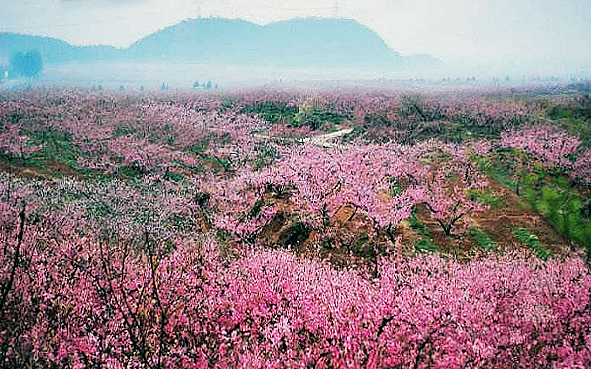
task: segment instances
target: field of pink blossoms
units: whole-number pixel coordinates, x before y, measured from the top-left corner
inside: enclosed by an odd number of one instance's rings
[[[153,93],[74,90],[26,90],[0,93],[0,368],[591,368],[591,98],[575,84],[531,89],[418,93],[380,90],[322,91],[167,92]],[[324,140],[325,133],[353,130]]]

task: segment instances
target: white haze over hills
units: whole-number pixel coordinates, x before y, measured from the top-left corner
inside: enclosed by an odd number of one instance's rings
[[[176,61],[172,67],[170,60],[147,60],[136,66],[119,62],[99,63],[90,60],[46,65],[42,77],[67,81],[99,82],[108,80],[117,85],[167,82],[187,86],[196,81],[211,80],[225,86],[256,82],[260,84],[305,80],[399,79],[462,80],[474,76],[480,81],[505,80],[524,82],[541,79],[577,80],[591,78],[591,4],[589,0],[331,0],[280,0],[271,2],[264,0],[30,0],[4,3],[0,18],[0,31],[57,38],[75,46],[108,45],[123,49],[150,35],[188,19],[213,18],[242,19],[259,27],[290,19],[310,17],[352,19],[371,30],[394,52],[407,56],[426,54],[443,61],[444,65],[436,68],[383,68],[379,70],[365,67],[337,66],[320,66],[304,68],[289,65],[269,67],[250,61],[245,65],[238,60],[228,60],[224,66]],[[0,55],[0,65],[7,62]]]
[[[44,82],[113,84],[118,82],[121,86],[153,84],[160,80],[164,85],[189,86],[196,80],[202,85],[211,81],[213,86],[220,83],[226,85],[240,85],[317,80],[340,79],[374,78],[392,72],[426,70],[441,67],[441,61],[428,55],[414,56],[403,56],[388,47],[375,32],[351,19],[310,18],[276,22],[262,26],[247,21],[218,18],[201,18],[182,22],[151,34],[133,43],[130,47],[117,49],[111,46],[73,46],[59,39],[10,33],[0,33],[0,56],[6,60],[18,53],[26,53],[30,50],[39,51],[46,65],[42,75]]]

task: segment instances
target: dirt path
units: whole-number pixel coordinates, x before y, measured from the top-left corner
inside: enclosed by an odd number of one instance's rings
[[[313,136],[302,139],[302,142],[306,144],[310,144],[325,147],[334,147],[339,145],[330,141],[333,139],[351,133],[353,130],[353,128],[349,128],[338,131],[330,133]],[[255,134],[254,136],[259,138],[268,139],[274,138],[273,137],[266,135]]]
[[[326,134],[319,135],[306,138],[302,141],[305,143],[326,147],[333,147],[339,145],[331,141],[331,139],[336,138],[350,133],[354,130],[351,128],[347,128],[349,129],[344,129],[339,131]]]

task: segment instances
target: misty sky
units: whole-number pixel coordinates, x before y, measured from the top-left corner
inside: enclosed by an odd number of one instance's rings
[[[188,18],[211,17],[241,18],[260,24],[307,16],[353,18],[375,30],[393,49],[403,54],[426,53],[442,58],[459,56],[520,55],[561,58],[591,59],[591,0],[331,0],[165,0],[0,0],[2,4],[0,19],[0,31],[5,31],[56,37],[76,45],[104,44],[126,47],[143,36]]]

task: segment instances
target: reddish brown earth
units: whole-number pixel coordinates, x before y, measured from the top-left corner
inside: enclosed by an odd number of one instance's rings
[[[36,179],[49,179],[55,174],[81,177],[85,176],[78,175],[70,168],[66,165],[62,163],[51,161],[47,161],[45,164],[46,168],[42,170],[36,168],[18,165],[17,163],[11,163],[3,161],[0,161],[0,172],[4,172],[9,173],[27,178]]]
[[[368,261],[375,261],[375,253],[394,252],[394,247],[386,235],[376,234],[370,219],[352,205],[348,204],[342,206],[331,218],[324,235],[312,230],[305,241],[296,247],[294,251],[302,255],[327,259],[336,265],[346,266],[367,264]],[[538,237],[542,245],[553,254],[559,256],[571,253],[579,248],[560,237],[557,233],[541,215],[532,210],[514,193],[490,179],[489,191],[502,200],[503,206],[490,206],[486,211],[468,215],[473,225],[485,232],[496,242],[498,251],[507,251],[525,248],[513,237],[512,232],[515,228],[522,227]],[[448,237],[424,206],[417,206],[416,211],[417,219],[432,233],[432,241],[440,251],[453,255],[459,260],[466,261],[482,253],[467,230],[455,229],[453,235]],[[264,246],[275,248],[281,238],[289,229],[298,217],[298,210],[289,202],[289,194],[280,197],[268,192],[262,199],[267,204],[277,204],[280,213],[257,235],[257,242]],[[58,174],[81,178],[85,177],[76,173],[70,168],[60,162],[47,162],[44,170],[19,165],[0,161],[0,171],[32,179],[46,179]],[[411,228],[408,221],[404,221],[396,229],[396,235],[401,236],[402,244],[399,252],[409,255],[415,252],[415,243],[424,236]],[[202,230],[211,230],[211,224],[205,215],[199,216]],[[232,240],[228,246],[230,253],[244,246]]]
[[[530,233],[536,235],[539,239],[541,244],[549,251],[557,255],[562,255],[570,251],[570,247],[569,242],[563,239],[542,216],[534,211],[526,204],[513,192],[504,188],[494,182],[492,185],[495,193],[506,203],[504,207],[491,207],[485,212],[474,217],[479,227],[484,230],[498,243],[499,247],[509,250],[521,247],[511,234],[513,229],[520,227],[528,229]]]
[[[544,248],[557,256],[565,256],[578,248],[561,237],[542,216],[531,209],[514,193],[491,180],[488,190],[502,200],[502,205],[490,207],[485,211],[469,215],[472,226],[476,226],[496,242],[498,251],[505,252],[513,250],[528,250],[522,245],[511,235],[515,228],[524,228],[538,237]],[[373,258],[364,253],[369,248],[394,253],[394,247],[385,234],[376,234],[369,219],[352,205],[348,204],[341,207],[331,219],[326,230],[329,235],[330,243],[316,231],[312,231],[306,240],[294,251],[308,256],[325,258],[335,265],[347,266],[367,264]],[[456,228],[451,236],[446,236],[441,227],[424,206],[417,206],[416,211],[417,219],[432,233],[432,241],[440,252],[452,255],[459,261],[467,261],[485,253],[478,246],[468,230]],[[258,238],[262,244],[277,247],[276,243],[292,223],[290,219],[296,210],[286,200],[282,200],[282,210],[280,215],[261,231]],[[408,255],[415,253],[415,243],[424,236],[411,228],[408,221],[403,221],[396,229],[396,235],[401,236],[402,244],[398,252]]]

